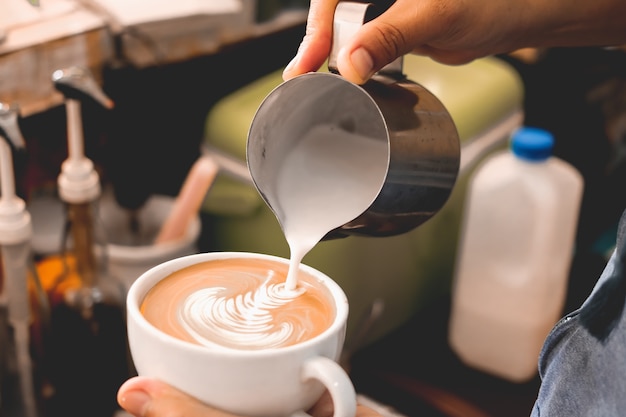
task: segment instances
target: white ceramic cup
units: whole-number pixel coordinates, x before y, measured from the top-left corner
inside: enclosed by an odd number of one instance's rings
[[[155,378],[163,381],[207,404],[238,415],[253,417],[267,417],[306,416],[305,410],[309,409],[320,397],[326,389],[330,392],[334,405],[334,417],[354,417],[356,410],[356,396],[354,388],[348,375],[338,363],[344,342],[348,312],[347,297],[339,286],[326,275],[306,265],[302,265],[301,269],[316,278],[332,295],[336,310],[336,316],[330,327],[318,336],[295,345],[280,348],[257,350],[242,350],[223,348],[215,349],[183,341],[162,332],[149,323],[140,312],[140,305],[148,291],[157,283],[172,273],[193,264],[219,259],[248,258],[271,260],[283,264],[288,264],[288,260],[270,255],[238,252],[215,252],[191,255],[171,260],[154,267],[144,273],[132,284],[127,297],[129,347],[134,363],[139,375]]]

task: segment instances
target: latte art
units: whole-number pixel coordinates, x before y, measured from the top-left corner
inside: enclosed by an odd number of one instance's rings
[[[198,343],[209,346],[217,344],[224,346],[251,348],[267,348],[283,346],[297,342],[309,324],[302,322],[306,317],[293,317],[293,321],[274,321],[274,313],[278,308],[282,308],[304,293],[303,289],[299,288],[295,291],[288,291],[283,284],[269,284],[271,276],[254,291],[236,295],[233,299],[228,294],[228,289],[223,287],[209,288],[196,291],[187,298],[179,310],[179,319],[184,327]]]
[[[325,289],[315,285],[312,277],[303,274],[296,289],[291,291],[285,287],[286,266],[257,260],[238,259],[236,263],[225,261],[213,261],[192,266],[176,272],[163,280],[150,291],[142,304],[142,312],[148,321],[165,332],[181,339],[210,347],[217,346],[240,349],[262,349],[289,346],[314,337],[328,327],[334,318],[334,310]]]

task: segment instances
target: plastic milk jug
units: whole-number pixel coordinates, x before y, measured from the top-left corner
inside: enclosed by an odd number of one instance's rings
[[[524,127],[514,133],[508,150],[493,154],[479,165],[469,182],[456,260],[449,331],[449,342],[451,347],[466,365],[513,382],[525,382],[536,375],[539,355],[545,338],[561,316],[564,305],[583,189],[583,179],[579,172],[568,163],[552,155],[554,139],[549,132],[540,129]]]

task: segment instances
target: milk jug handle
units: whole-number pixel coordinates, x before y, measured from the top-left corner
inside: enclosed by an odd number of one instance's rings
[[[362,3],[347,1],[340,1],[337,6],[335,11],[333,23],[333,39],[328,64],[329,70],[334,73],[338,73],[337,66],[337,57],[340,50],[354,35],[366,21],[370,21],[373,17],[370,12],[371,3]],[[403,78],[403,57],[401,56],[378,71],[377,73],[397,78]]]

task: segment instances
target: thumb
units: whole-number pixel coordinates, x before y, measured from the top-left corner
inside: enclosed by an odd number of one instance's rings
[[[362,26],[353,37],[339,52],[337,58],[337,70],[348,80],[358,84],[363,84],[376,72],[399,57],[416,49],[416,45],[424,43],[428,32],[419,28],[429,28],[421,25],[420,2],[410,1],[396,1],[390,8],[380,15]]]
[[[160,381],[141,376],[129,379],[119,389],[117,398],[120,406],[130,413],[137,417],[236,417],[231,414],[214,409],[170,386]]]

